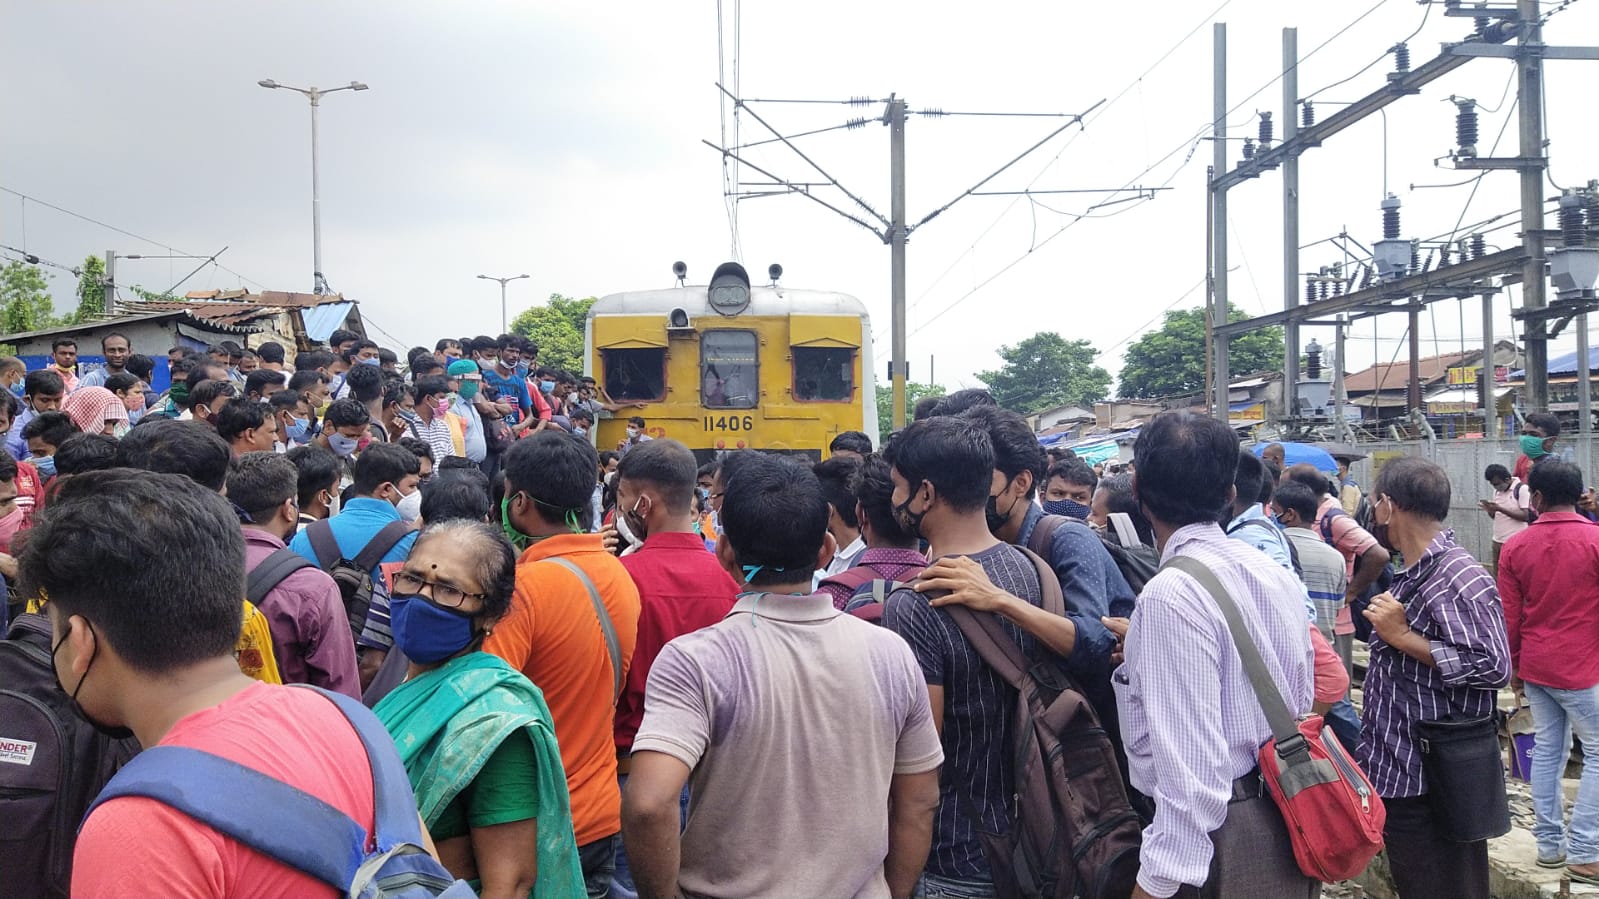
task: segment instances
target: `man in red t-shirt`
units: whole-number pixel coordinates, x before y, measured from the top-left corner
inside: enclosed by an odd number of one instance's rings
[[[640,591],[640,609],[637,640],[616,715],[615,730],[620,783],[626,783],[633,740],[643,718],[645,688],[652,663],[669,641],[723,620],[736,602],[738,587],[693,529],[692,498],[698,483],[695,455],[679,441],[662,439],[639,445],[621,460],[617,475],[617,514],[625,517],[630,531],[645,540],[639,550],[620,559]],[[618,851],[614,879],[629,892],[634,888],[624,852]]]
[[[1514,465],[1513,474],[1516,479],[1524,483],[1528,481],[1532,467],[1552,454],[1560,431],[1560,425],[1558,417],[1550,413],[1535,413],[1526,416],[1520,442],[1523,451]]]
[[[92,725],[136,736],[143,746],[181,746],[200,749],[264,773],[321,800],[371,829],[374,823],[374,784],[362,741],[336,706],[313,691],[265,684],[242,674],[232,652],[239,634],[245,550],[234,512],[220,495],[183,476],[116,469],[70,477],[37,520],[19,562],[23,595],[44,598],[56,642],[54,665],[60,685]],[[75,846],[71,891],[77,899],[137,896],[234,897],[335,897],[336,889],[277,861],[152,798],[124,797],[108,800],[88,815]],[[126,510],[139,518],[138,527],[104,528],[107,508]],[[293,830],[296,821],[278,809],[281,820],[262,819],[262,825]],[[391,801],[415,803],[409,789]]]

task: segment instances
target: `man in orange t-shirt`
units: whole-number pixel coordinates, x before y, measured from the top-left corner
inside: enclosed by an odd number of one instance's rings
[[[19,560],[21,587],[28,597],[44,597],[55,640],[53,659],[57,679],[88,722],[118,736],[135,735],[144,747],[179,746],[200,749],[258,771],[320,799],[372,830],[375,816],[373,775],[361,740],[337,706],[314,691],[261,683],[241,673],[233,654],[240,627],[239,585],[243,583],[245,550],[233,510],[219,494],[183,476],[115,469],[72,476],[38,519]],[[227,897],[335,897],[339,891],[295,867],[288,866],[153,798],[129,796],[109,799],[87,815],[74,847],[71,894],[80,899],[143,896]],[[139,528],[103,528],[106,508],[142,510]],[[408,787],[388,801],[415,804]],[[293,817],[268,826],[294,829]],[[151,622],[182,622],[183,627],[155,626]],[[201,791],[213,785],[197,781],[187,785]]]
[[[608,894],[620,827],[620,796],[613,731],[616,703],[634,649],[640,611],[639,591],[619,561],[605,550],[601,536],[587,532],[592,523],[591,497],[598,460],[594,446],[558,432],[542,431],[516,443],[504,456],[505,490],[503,520],[525,550],[519,560],[512,609],[495,627],[483,647],[522,671],[543,692],[551,712],[569,788],[574,829],[589,897]],[[575,565],[593,586],[604,609],[604,622],[583,578],[565,565]],[[615,651],[606,632],[614,633]]]

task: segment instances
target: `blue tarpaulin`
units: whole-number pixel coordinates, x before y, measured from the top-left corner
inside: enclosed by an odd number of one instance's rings
[[[1313,445],[1294,442],[1282,442],[1286,465],[1308,463],[1314,465],[1317,469],[1330,475],[1337,474],[1337,464],[1333,457],[1325,450]],[[1262,442],[1251,447],[1251,452],[1258,457],[1262,456],[1264,449],[1272,444]]]
[[[354,304],[349,302],[327,304],[301,310],[301,315],[308,337],[315,341],[325,341],[337,330],[343,326]]]

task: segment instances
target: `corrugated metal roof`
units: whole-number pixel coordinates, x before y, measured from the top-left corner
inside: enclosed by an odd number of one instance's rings
[[[343,326],[354,304],[349,302],[333,304],[325,304],[302,310],[301,317],[308,337],[313,340],[324,341],[330,338],[333,332]]]

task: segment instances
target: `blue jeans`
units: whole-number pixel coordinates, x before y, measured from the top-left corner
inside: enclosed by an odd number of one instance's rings
[[[919,879],[913,892],[913,899],[989,899],[998,895],[992,882],[957,878],[949,878],[924,872]]]
[[[1356,752],[1360,741],[1361,721],[1350,700],[1346,697],[1334,704],[1323,717],[1326,724],[1333,732],[1343,747],[1352,757]]]
[[[1581,690],[1564,690],[1527,683],[1524,688],[1534,717],[1536,739],[1531,768],[1531,789],[1536,819],[1534,834],[1540,858],[1555,858],[1566,852],[1568,864],[1591,864],[1599,861],[1599,686]],[[1562,783],[1573,732],[1581,739],[1584,757],[1583,770],[1569,830],[1569,848],[1562,845],[1567,842]]]

